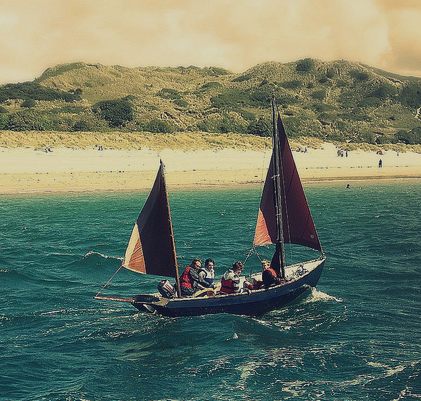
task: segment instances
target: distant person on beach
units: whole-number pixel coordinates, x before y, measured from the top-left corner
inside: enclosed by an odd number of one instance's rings
[[[381,168],[382,168],[383,163],[381,158],[378,163],[378,167]]]
[[[346,187],[346,189],[350,189],[350,184],[347,184]]]

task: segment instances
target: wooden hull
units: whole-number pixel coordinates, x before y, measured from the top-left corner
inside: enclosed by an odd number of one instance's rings
[[[265,289],[255,290],[250,293],[246,293],[227,295],[220,295],[212,297],[171,299],[167,303],[153,302],[139,302],[135,300],[131,303],[138,309],[172,317],[205,315],[206,314],[226,313],[242,315],[260,315],[264,313],[284,306],[291,302],[308,289],[317,285],[323,269],[325,258],[323,258],[298,265],[292,266],[294,275],[287,283]],[[299,270],[302,266],[304,269]]]

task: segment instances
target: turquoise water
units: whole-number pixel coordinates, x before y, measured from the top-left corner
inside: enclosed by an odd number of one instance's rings
[[[419,400],[421,396],[421,271],[420,216],[421,185],[416,183],[364,185],[354,183],[348,191],[341,185],[309,186],[306,191],[328,260],[317,290],[285,309],[274,311],[259,318],[224,315],[171,319],[138,312],[128,304],[93,301],[93,296],[118,267],[134,222],[147,194],[54,195],[27,197],[0,197],[0,287],[2,295],[0,310],[0,400],[390,400]],[[235,259],[243,259],[250,247],[259,199],[258,189],[185,192],[171,194],[171,205],[180,265],[195,256],[216,258],[218,274]],[[118,273],[106,294],[131,295],[155,290],[157,279],[123,270]],[[302,256],[299,250],[288,250],[288,257],[298,259]],[[245,270],[258,266],[257,258],[250,258]],[[269,249],[262,249],[262,256],[270,255]]]

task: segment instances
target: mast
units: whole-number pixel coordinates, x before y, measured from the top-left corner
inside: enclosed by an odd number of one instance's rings
[[[165,166],[161,159],[160,162],[162,169],[163,184],[166,196],[167,204],[167,208],[169,212],[169,217],[170,235],[172,243],[172,247],[174,256],[175,266],[175,274],[177,290],[177,294],[180,299],[181,297],[181,292],[179,274],[178,264],[175,246],[175,242],[172,222],[171,213],[169,202],[167,194],[167,190],[165,178]]]
[[[285,278],[285,265],[286,265],[283,227],[282,204],[282,192],[283,172],[281,160],[281,153],[278,128],[276,118],[276,110],[275,97],[272,95],[272,113],[273,135],[273,150],[274,172],[273,181],[274,179],[274,199],[276,218],[276,249],[279,259],[280,273],[282,278]]]

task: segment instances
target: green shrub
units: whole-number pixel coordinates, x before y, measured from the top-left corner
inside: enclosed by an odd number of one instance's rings
[[[73,125],[72,130],[73,131],[90,131],[94,130],[94,126],[93,128],[88,122],[83,120],[79,120]]]
[[[142,127],[145,131],[157,133],[171,133],[175,131],[175,127],[173,125],[166,121],[158,119],[152,119]]]
[[[27,108],[31,108],[35,106],[36,104],[35,100],[31,99],[27,99],[22,102],[21,107]]]
[[[271,136],[272,129],[270,124],[263,119],[264,118],[259,118],[259,119],[252,122],[248,125],[247,129],[247,133],[254,135],[265,137],[267,136]]]
[[[121,127],[128,122],[132,121],[134,116],[133,110],[131,104],[127,100],[121,99],[116,100],[107,100],[96,103],[92,108],[93,112],[100,115],[103,119],[107,121],[110,127]]]
[[[323,103],[316,103],[312,105],[313,109],[317,112],[321,113],[322,112],[326,112],[334,109],[334,107],[330,105]]]
[[[326,77],[330,79],[335,78],[333,77],[337,74],[335,74],[335,70],[331,68],[329,69],[328,69],[326,73]]]
[[[8,111],[5,107],[1,106],[0,107],[0,114],[3,113],[8,113]]]
[[[289,81],[286,81],[280,84],[283,88],[288,89],[297,89],[301,87],[302,86],[302,82],[298,80],[293,80]]]
[[[224,91],[210,99],[212,106],[220,109],[224,109],[229,110],[236,109],[243,106],[248,106],[251,102],[249,94],[247,92],[237,89],[225,89]]]
[[[270,105],[272,96],[272,92],[270,88],[268,87],[265,88],[261,87],[263,88],[258,88],[250,90],[249,94],[250,98],[250,104],[254,106],[261,107],[267,107]]]
[[[248,121],[254,121],[256,119],[255,114],[249,111],[245,110],[240,110],[238,111],[243,118]]]
[[[382,104],[382,100],[380,98],[376,97],[369,96],[360,101],[358,104],[359,107],[377,107],[381,105]]]
[[[382,135],[380,135],[376,137],[375,142],[378,144],[384,144],[389,143],[391,142],[390,138],[386,137],[388,136]]]
[[[9,115],[9,118],[7,128],[8,129],[16,131],[35,130],[41,131],[48,130],[54,130],[56,127],[55,123],[46,116],[42,114],[33,112],[32,110],[27,110],[14,113]]]
[[[421,82],[416,82],[418,83],[407,83],[404,87],[401,93],[400,98],[400,102],[405,105],[412,107],[420,107],[421,105]]]
[[[221,119],[216,122],[216,132],[223,133],[235,132],[240,133],[245,133],[246,128],[237,121],[228,115],[223,115]]]
[[[8,114],[2,113],[0,113],[0,130],[8,129],[9,122],[9,118]]]
[[[205,91],[213,89],[221,88],[222,86],[222,84],[218,82],[212,81],[204,84],[198,89],[204,91]]]
[[[197,123],[197,128],[199,131],[208,132],[212,132],[212,126],[208,120],[203,120]]]
[[[395,135],[395,137],[397,141],[407,144],[421,144],[421,127],[416,127],[409,131],[402,131],[404,130],[398,131]]]
[[[289,137],[294,137],[311,135],[311,134],[306,128],[306,124],[310,121],[306,120],[305,120],[300,117],[298,117],[294,116],[294,117],[285,118],[284,121],[284,125],[287,133]],[[310,122],[311,124],[313,127],[315,124]]]
[[[361,142],[373,144],[376,144],[376,135],[372,132],[360,132],[358,135],[358,140]]]
[[[177,99],[173,100],[173,103],[183,108],[185,108],[189,106],[188,102],[183,99]]]
[[[197,127],[200,131],[209,132],[226,133],[230,132],[245,133],[247,128],[238,121],[228,114],[224,114],[215,119],[208,119],[200,121],[197,125]]]
[[[81,106],[73,105],[64,105],[66,106],[56,108],[52,110],[56,113],[61,113],[78,114],[83,113],[85,110],[85,108]]]
[[[80,100],[80,95],[72,92],[66,92],[55,89],[48,88],[34,82],[22,82],[24,83],[8,84],[0,87],[0,102],[3,102],[8,99],[28,99],[49,101],[56,100],[63,100],[68,102]]]
[[[369,96],[374,97],[376,97],[380,99],[384,99],[393,97],[398,94],[398,90],[394,85],[390,84],[384,83],[378,85],[377,88],[372,91]]]
[[[359,81],[364,81],[368,80],[369,76],[370,75],[366,72],[357,70],[353,70],[350,72],[350,76],[356,80]]]
[[[318,82],[323,84],[328,82],[329,81],[327,77],[325,76],[323,76],[319,78]]]
[[[180,94],[177,90],[169,88],[164,88],[158,92],[157,95],[165,99],[175,100],[180,99],[181,99],[181,95]]]
[[[320,100],[324,100],[326,95],[326,91],[324,90],[315,90],[317,91],[313,91],[310,95],[312,98]]]
[[[307,72],[311,71],[314,67],[315,65],[314,61],[310,58],[306,58],[297,62],[296,69],[296,71],[301,72]]]
[[[241,82],[249,80],[252,78],[252,75],[248,74],[243,74],[233,79],[232,82]]]
[[[297,98],[290,94],[285,92],[281,92],[276,94],[275,99],[277,104],[285,107],[289,105],[292,105],[298,102]],[[265,105],[261,105],[264,107],[268,107],[269,104],[267,102]]]

